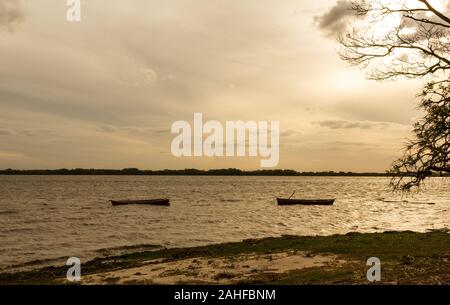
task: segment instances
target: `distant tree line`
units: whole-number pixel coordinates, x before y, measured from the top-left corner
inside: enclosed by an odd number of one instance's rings
[[[141,170],[137,168],[113,169],[81,169],[83,168],[67,169],[48,169],[26,170],[8,169],[0,170],[0,175],[141,175],[145,176],[158,175],[165,175],[180,176],[184,175],[195,176],[391,176],[387,173],[378,173],[368,172],[360,173],[339,171],[303,172],[292,170],[284,170],[280,169],[270,170],[260,170],[246,171],[234,168],[222,169],[212,169],[208,170],[190,169],[172,170],[168,169],[160,170]]]

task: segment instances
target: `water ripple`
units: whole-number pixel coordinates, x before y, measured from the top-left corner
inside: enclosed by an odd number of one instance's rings
[[[437,178],[431,180],[421,193],[405,196],[394,195],[387,190],[388,179],[371,177],[166,177],[98,176],[0,176],[0,189],[5,190],[0,198],[0,269],[32,262],[54,262],[56,258],[78,257],[88,259],[103,253],[134,251],[146,248],[138,245],[159,245],[163,247],[180,247],[281,235],[317,235],[340,234],[352,231],[367,232],[391,230],[403,230],[424,231],[449,227],[450,211],[450,189],[444,181]],[[324,207],[289,206],[281,207],[276,205],[275,198],[289,196],[296,189],[296,198],[333,197],[337,199],[334,206]],[[171,197],[171,206],[167,208],[144,206],[112,207],[107,200],[126,198],[156,198]]]

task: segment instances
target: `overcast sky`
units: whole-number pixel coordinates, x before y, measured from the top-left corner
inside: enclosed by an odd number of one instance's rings
[[[235,167],[250,169],[258,169],[260,158],[176,158],[171,155],[170,145],[174,135],[170,134],[171,124],[178,119],[192,121],[194,112],[202,112],[205,120],[278,120],[281,128],[279,168],[308,170],[385,171],[399,152],[411,129],[411,122],[420,115],[415,108],[415,96],[422,85],[417,81],[377,82],[367,80],[364,71],[349,67],[337,56],[338,45],[332,37],[332,32],[340,29],[346,17],[345,2],[332,0],[305,1],[293,0],[143,0],[118,1],[96,0],[82,1],[82,20],[79,24],[66,22],[66,0],[0,0],[0,168],[43,168],[80,167],[111,168],[136,167],[147,169],[180,168],[212,168]]]

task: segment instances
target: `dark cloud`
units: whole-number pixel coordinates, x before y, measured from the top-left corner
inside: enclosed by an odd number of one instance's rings
[[[21,134],[26,136],[29,137],[34,137],[38,136],[38,133],[37,133],[32,130],[25,130],[21,131]]]
[[[370,129],[378,127],[384,127],[388,124],[384,122],[373,122],[367,121],[363,122],[359,121],[355,121],[335,120],[326,120],[322,121],[316,122],[319,126],[324,127],[326,127],[332,129]]]
[[[17,135],[21,135],[29,137],[34,137],[51,133],[51,131],[46,129],[21,129],[23,130],[12,129],[0,128],[0,136]]]
[[[349,142],[339,141],[336,141],[332,142],[328,142],[325,144],[329,146],[340,147],[369,147],[376,146],[376,144],[367,143],[363,142]]]
[[[281,137],[288,137],[296,135],[301,134],[300,132],[295,130],[289,129],[288,130],[282,131],[280,134]],[[270,130],[267,131],[270,132]]]
[[[334,141],[330,142],[326,142],[324,146],[328,149],[335,151],[358,150],[358,151],[371,149],[370,150],[376,149],[379,145],[371,143],[359,142]]]
[[[26,129],[18,131],[19,134],[30,137],[33,137],[46,135],[52,133],[52,131],[51,130],[43,129]]]
[[[6,129],[1,129],[0,127],[0,136],[4,136],[11,135],[12,133],[10,130]]]
[[[400,89],[398,84],[396,88],[389,88],[385,83],[383,88],[378,86],[370,87],[370,95],[363,93],[359,95],[356,94],[348,99],[343,100],[331,106],[328,110],[334,115],[344,118],[349,121],[356,121],[385,122],[409,126],[413,118],[421,115],[414,106],[415,97],[413,89],[408,89],[404,87]],[[417,85],[417,90],[420,88]]]
[[[170,135],[170,125],[167,129],[161,128],[146,127],[134,126],[118,126],[107,124],[98,127],[98,131],[106,133],[119,133],[138,136],[146,136],[150,137],[163,135],[161,136]]]
[[[116,127],[111,125],[103,125],[99,127],[99,131],[109,133],[117,132],[120,129]]]
[[[390,9],[395,9],[397,4],[393,1],[390,3],[379,3],[376,1],[367,1],[361,0],[357,1],[351,0],[337,0],[334,6],[324,13],[315,17],[315,20],[319,27],[330,35],[341,34],[346,31],[350,22],[356,18],[360,19],[367,17],[363,14],[357,14],[352,8],[354,2],[368,9],[375,8],[386,7]],[[425,32],[432,28],[434,25],[416,21],[409,18],[402,18],[401,25],[402,28],[415,29],[419,29],[419,27]],[[425,19],[434,22],[439,22],[442,20],[437,16],[433,15],[431,16],[426,12],[415,12],[414,17],[418,20]],[[419,3],[412,1],[404,1],[403,5],[405,9],[414,9],[422,7]],[[382,24],[386,15],[382,15],[373,18]],[[450,4],[447,4],[447,7],[441,12],[445,14],[450,10]]]
[[[345,30],[350,19],[356,15],[352,9],[352,2],[347,0],[338,0],[334,6],[325,13],[314,18],[320,28],[330,34],[339,34]]]
[[[0,0],[0,31],[3,27],[8,29],[13,25],[22,21],[23,21],[24,17],[23,14],[19,0]]]

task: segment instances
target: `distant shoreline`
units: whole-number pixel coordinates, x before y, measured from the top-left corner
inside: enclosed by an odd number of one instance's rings
[[[328,177],[333,176],[355,176],[360,177],[364,176],[375,177],[388,177],[393,175],[387,173],[365,172],[324,171],[316,172],[301,172],[293,170],[260,170],[246,171],[234,168],[224,169],[216,169],[204,170],[192,169],[172,170],[168,169],[162,170],[141,170],[136,168],[114,169],[87,169],[78,168],[74,169],[44,169],[26,170],[8,169],[0,170],[0,175],[86,175],[117,175],[140,176],[324,176]]]
[[[393,177],[394,174],[387,172],[382,173],[374,172],[355,172],[333,171],[322,171],[314,172],[308,171],[302,172],[288,169],[260,170],[251,170],[247,171],[234,168],[201,170],[197,169],[185,169],[175,170],[171,169],[157,170],[143,170],[135,168],[115,169],[85,169],[81,168],[69,169],[64,168],[62,169],[31,169],[27,170],[9,169],[0,170],[0,176],[13,175],[61,175],[84,176],[88,175],[95,176],[116,176],[120,175],[127,176],[264,176],[268,177],[273,176],[285,176],[326,177]],[[450,177],[450,174],[435,174],[434,177]]]

